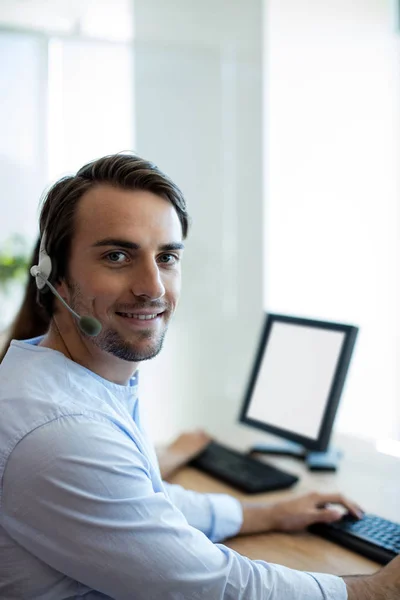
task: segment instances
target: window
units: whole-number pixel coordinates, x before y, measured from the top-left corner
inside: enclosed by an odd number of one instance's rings
[[[268,164],[266,234],[266,297],[269,310],[343,321],[359,325],[360,332],[338,419],[338,429],[377,438],[400,438],[399,385],[399,308],[400,248],[399,224],[400,158],[400,111],[399,32],[390,1],[349,3],[333,0],[323,3],[292,0],[270,0],[267,18],[267,46]]]
[[[0,62],[0,175],[2,186],[2,217],[0,229],[0,244],[17,232],[25,237],[28,248],[32,246],[37,235],[39,199],[46,186],[63,175],[104,154],[133,149],[133,50],[129,42],[112,42],[78,37],[50,36],[40,33],[19,33],[0,29],[0,55],[7,58]],[[21,286],[17,286],[1,298],[0,329],[8,326],[19,304],[22,291]]]

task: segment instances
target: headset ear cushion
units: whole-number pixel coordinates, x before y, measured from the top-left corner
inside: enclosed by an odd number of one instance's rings
[[[46,282],[49,278],[52,270],[52,265],[51,258],[47,254],[41,253],[40,260],[38,265],[36,269],[36,284],[38,289],[40,290],[46,286]]]

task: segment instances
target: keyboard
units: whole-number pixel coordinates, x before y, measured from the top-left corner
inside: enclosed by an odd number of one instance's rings
[[[192,466],[228,483],[233,487],[250,494],[287,488],[291,486],[298,481],[298,477],[248,456],[215,442],[211,442],[201,453],[189,463]]]
[[[341,520],[330,524],[314,524],[308,528],[311,532],[338,543],[373,560],[382,564],[386,564],[400,553],[400,524],[387,520],[375,515],[367,514],[360,520],[356,520],[353,516],[345,515]]]

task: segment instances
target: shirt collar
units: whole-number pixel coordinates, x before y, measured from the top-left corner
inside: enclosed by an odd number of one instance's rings
[[[138,372],[135,373],[130,379],[128,383],[124,385],[115,383],[108,380],[95,373],[89,369],[65,357],[65,358],[71,362],[77,367],[83,370],[96,379],[107,388],[115,394],[115,393],[121,396],[131,395],[136,390],[132,389],[138,385]],[[29,344],[39,350],[46,350],[50,352],[56,352],[61,355],[59,351],[44,347],[38,347],[38,345],[45,335],[35,337],[26,340],[22,340],[22,343]],[[17,341],[13,340],[12,345]]]

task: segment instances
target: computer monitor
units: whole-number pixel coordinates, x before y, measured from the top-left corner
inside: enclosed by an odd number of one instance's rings
[[[299,444],[309,451],[324,452],[328,447],[334,421],[343,387],[353,351],[358,331],[357,327],[350,325],[277,314],[267,314],[253,368],[239,420],[243,423]]]

